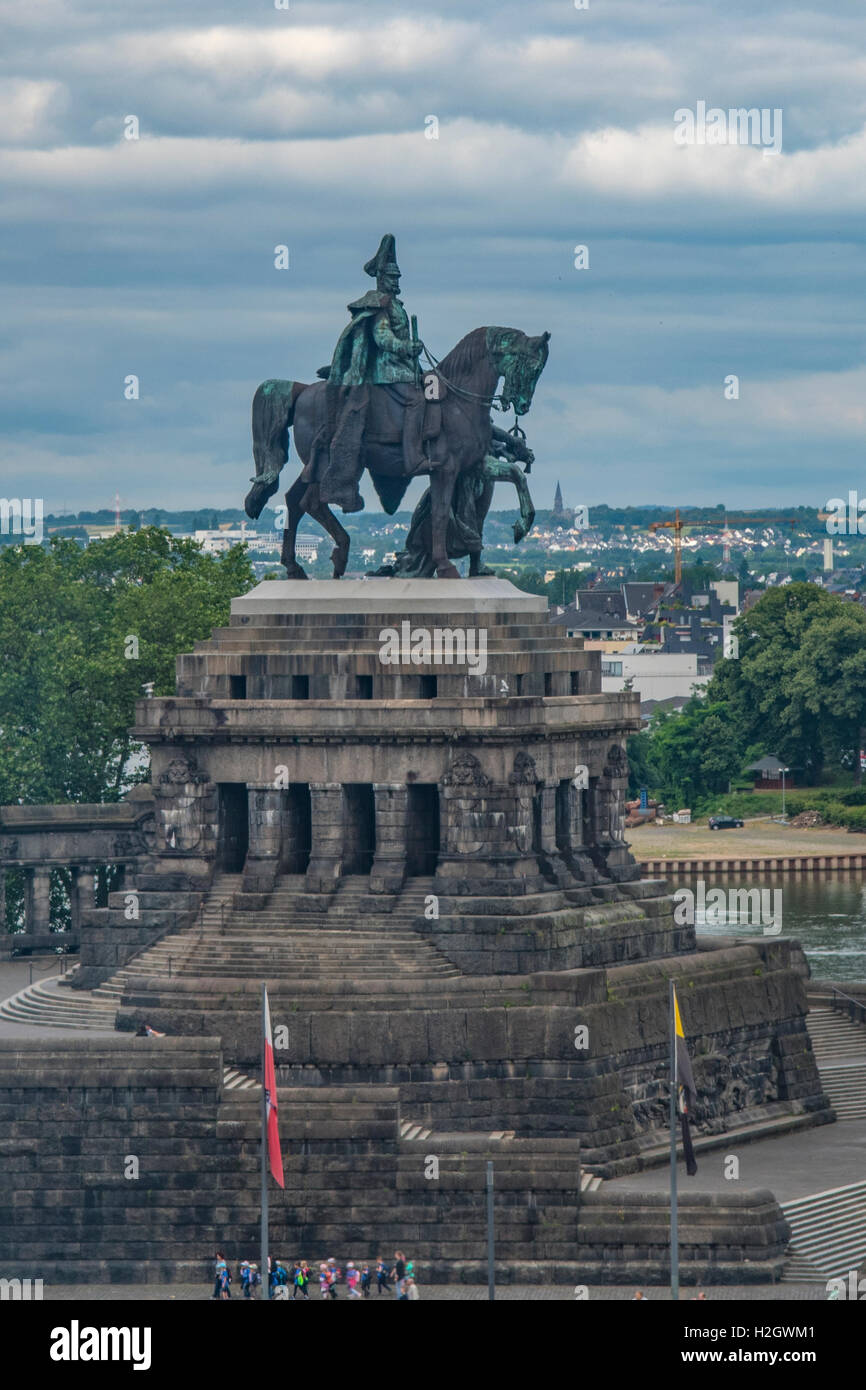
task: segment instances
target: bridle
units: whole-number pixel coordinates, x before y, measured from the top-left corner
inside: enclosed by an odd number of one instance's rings
[[[434,370],[451,392],[464,399],[472,401],[477,401],[502,412],[507,412],[511,407],[500,392],[489,396],[481,393],[476,393],[455,384],[442,373],[439,361],[429,351],[422,342],[422,352]]]

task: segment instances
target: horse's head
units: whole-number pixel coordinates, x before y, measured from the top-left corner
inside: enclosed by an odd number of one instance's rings
[[[504,407],[512,407],[518,417],[527,414],[531,405],[536,384],[548,358],[548,344],[551,333],[545,332],[537,337],[529,337],[520,330],[491,327],[487,329],[487,344],[490,355],[499,373],[503,377],[502,402]]]

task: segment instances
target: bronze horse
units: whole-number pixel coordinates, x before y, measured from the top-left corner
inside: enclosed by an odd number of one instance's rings
[[[425,396],[437,402],[440,415],[435,436],[425,440],[427,466],[408,473],[397,419],[392,430],[366,428],[358,461],[367,469],[386,514],[395,513],[413,476],[430,475],[432,555],[438,578],[460,577],[447,555],[446,532],[457,476],[476,466],[490,453],[492,427],[489,410],[497,400],[503,410],[512,407],[518,417],[528,413],[536,384],[547,360],[549,332],[532,338],[517,329],[482,327],[469,332],[433,370],[424,374]],[[294,553],[298,523],[305,513],[320,523],[336,543],[331,557],[335,579],[345,574],[351,539],[320,494],[321,456],[313,447],[325,413],[325,393],[335,390],[322,380],[311,384],[273,379],[260,384],[253,401],[252,424],[256,477],[244,503],[247,514],[255,520],[278,487],[279,475],[288,457],[289,428],[294,428],[295,445],[305,468],[285,495],[287,514],[281,557],[289,578],[307,578]],[[369,393],[380,393],[370,414],[381,422],[389,412],[398,416],[403,408],[388,386],[369,386]],[[504,386],[497,397],[496,388],[501,378]]]

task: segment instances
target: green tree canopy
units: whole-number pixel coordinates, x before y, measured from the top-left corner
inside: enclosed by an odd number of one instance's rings
[[[849,739],[859,716],[854,688],[860,653],[866,650],[866,615],[853,605],[811,583],[794,583],[769,589],[734,625],[739,642],[739,658],[718,663],[706,697],[728,704],[744,745],[757,742],[814,781],[819,775],[829,748],[843,736]]]
[[[710,701],[708,697],[695,696],[677,713],[661,711],[653,717],[649,749],[645,751],[645,767],[654,788],[662,793],[666,803],[692,807],[706,794],[727,791],[728,782],[740,772],[741,750],[739,732],[727,705],[721,701]]]
[[[21,545],[0,552],[0,738],[4,749],[0,767],[0,803],[100,802],[117,800],[144,772],[131,770],[129,761],[136,749],[128,731],[145,684],[152,681],[155,694],[172,694],[175,687],[175,656],[228,620],[231,598],[248,590],[254,581],[244,547],[235,547],[220,557],[205,555],[197,545],[153,527],[96,541],[84,549],[69,539],[54,539],[49,548]]]

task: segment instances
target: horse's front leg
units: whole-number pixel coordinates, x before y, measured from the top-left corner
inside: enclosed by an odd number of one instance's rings
[[[458,469],[458,463],[448,463],[432,474],[430,483],[431,505],[431,550],[438,578],[460,578],[459,572],[447,556],[447,529]]]

